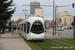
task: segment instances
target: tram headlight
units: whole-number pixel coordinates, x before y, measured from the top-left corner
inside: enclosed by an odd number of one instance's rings
[[[32,36],[33,36],[32,32],[31,35]]]
[[[41,35],[44,36],[44,34]]]

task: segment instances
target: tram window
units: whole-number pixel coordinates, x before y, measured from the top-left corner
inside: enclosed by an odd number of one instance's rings
[[[24,32],[26,32],[26,24],[24,24]]]
[[[20,29],[22,32],[22,23]]]
[[[20,26],[19,24],[18,29],[20,32]]]
[[[18,30],[20,31],[20,26],[19,24]]]
[[[27,33],[29,33],[30,25],[29,21],[28,23],[27,21]]]
[[[44,31],[44,29],[42,23],[39,21],[37,21],[33,23],[31,30],[31,32],[38,34],[45,32]]]
[[[21,32],[21,26],[20,24],[20,29],[19,29]]]
[[[19,30],[20,30],[20,27],[16,28]]]
[[[21,24],[21,31],[23,31],[23,24]]]

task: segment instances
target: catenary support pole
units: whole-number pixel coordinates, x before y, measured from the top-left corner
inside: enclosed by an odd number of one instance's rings
[[[75,15],[74,17],[74,21],[73,24],[74,22],[73,29],[73,39],[75,39]]]
[[[55,10],[55,0],[53,0],[53,37],[54,35],[54,22]]]

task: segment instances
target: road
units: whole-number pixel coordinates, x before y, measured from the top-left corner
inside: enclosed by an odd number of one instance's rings
[[[62,31],[56,30],[56,35],[59,35],[56,37],[65,38],[73,38],[73,29],[69,29]],[[46,29],[46,33],[48,34],[52,34],[53,36],[53,30],[51,29]]]

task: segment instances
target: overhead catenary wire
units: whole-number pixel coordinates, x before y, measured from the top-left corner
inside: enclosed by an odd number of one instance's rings
[[[33,0],[30,1],[32,2]]]
[[[43,4],[43,5],[49,2],[51,0],[48,0],[48,1]]]
[[[38,5],[31,5],[24,4],[24,5],[21,6],[40,6]],[[41,6],[52,7],[54,6],[51,5],[39,5]]]
[[[73,5],[63,5],[61,6],[57,6],[60,7],[68,7]]]
[[[27,10],[28,6],[27,6],[25,10]],[[30,1],[32,2],[33,0]]]
[[[21,6],[39,6],[39,5],[30,5],[24,4]],[[68,7],[73,5],[63,5],[61,6],[57,6],[60,7]],[[51,5],[41,5],[40,6],[49,7],[54,7]]]

